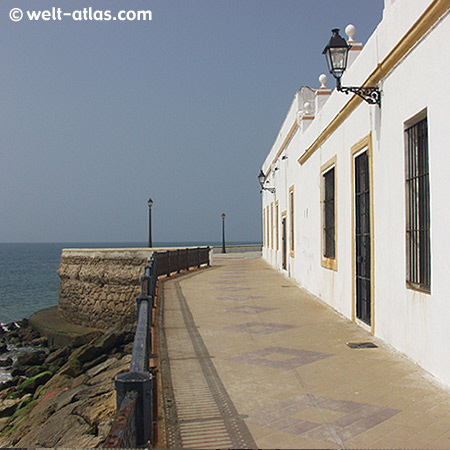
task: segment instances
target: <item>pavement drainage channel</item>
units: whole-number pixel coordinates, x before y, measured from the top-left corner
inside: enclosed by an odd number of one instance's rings
[[[378,348],[379,347],[375,344],[371,342],[347,342],[346,345],[351,348],[356,349],[374,348]]]

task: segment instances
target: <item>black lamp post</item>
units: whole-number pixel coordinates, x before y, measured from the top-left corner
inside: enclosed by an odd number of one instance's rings
[[[345,87],[341,86],[341,78],[347,67],[348,53],[351,47],[339,34],[339,28],[332,29],[333,34],[328,44],[323,51],[326,57],[328,68],[331,74],[335,77],[337,90],[346,94],[353,93],[357,95],[370,104],[377,104],[381,107],[381,95],[378,87]]]
[[[221,216],[222,218],[222,253],[226,253],[225,242],[225,220],[226,214],[224,213],[223,212]]]
[[[149,215],[149,230],[148,243],[148,247],[151,248],[152,246],[152,209],[153,201],[150,197],[148,201]]]
[[[258,178],[261,188],[261,190],[266,190],[272,193],[273,194],[275,194],[276,190],[274,187],[264,187],[264,182],[266,177],[262,170],[261,170],[258,176]]]

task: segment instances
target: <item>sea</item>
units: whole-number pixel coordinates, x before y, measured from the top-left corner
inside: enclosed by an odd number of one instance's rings
[[[59,290],[59,278],[57,274],[57,269],[60,264],[62,249],[67,248],[142,248],[147,247],[147,243],[142,242],[88,243],[80,243],[67,242],[63,243],[0,243],[0,326],[2,326],[28,318],[35,312],[58,304]],[[191,242],[155,242],[153,247],[181,247],[211,245],[209,246],[222,245],[218,242],[207,243]],[[8,352],[2,355],[0,359],[10,357],[15,361],[20,353],[34,350],[28,347],[16,347],[8,344]],[[0,383],[11,378],[10,369],[0,367]],[[226,245],[240,244],[254,244],[254,242],[230,242]]]
[[[0,243],[0,324],[6,324],[27,318],[35,312],[58,304],[59,288],[59,278],[56,271],[60,263],[62,248],[140,248],[147,247],[146,242],[92,243],[80,243],[66,242],[64,243]],[[155,242],[153,247],[178,247],[208,245],[222,245],[218,242],[207,243],[191,242]],[[240,244],[250,244],[254,242],[227,242],[227,245]]]

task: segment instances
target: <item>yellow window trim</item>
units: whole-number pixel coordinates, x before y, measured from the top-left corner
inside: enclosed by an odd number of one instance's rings
[[[321,226],[320,230],[321,236],[321,263],[322,267],[332,270],[337,271],[338,243],[337,212],[337,155],[334,155],[331,159],[321,166],[320,175],[320,187],[321,221]],[[324,256],[324,239],[323,232],[324,222],[323,201],[324,191],[323,178],[324,174],[330,170],[333,167],[335,171],[334,180],[334,198],[335,216],[334,214],[335,222],[335,258],[330,258]]]
[[[275,219],[276,237],[276,249],[278,252],[279,248],[279,203],[278,199],[275,203]]]
[[[288,206],[289,212],[289,253],[290,257],[295,258],[295,220],[294,216],[295,212],[294,205],[295,200],[294,189],[294,185],[289,186]],[[292,202],[291,200],[292,197]]]
[[[375,294],[374,289],[375,285],[374,256],[374,223],[373,200],[373,177],[372,156],[373,152],[372,141],[372,132],[367,135],[351,147],[351,163],[352,169],[351,173],[352,181],[352,206],[351,210],[352,216],[352,321],[356,322],[356,265],[355,261],[356,257],[355,220],[355,156],[367,147],[369,162],[370,210],[370,221],[371,243],[371,301],[371,334],[375,334]]]

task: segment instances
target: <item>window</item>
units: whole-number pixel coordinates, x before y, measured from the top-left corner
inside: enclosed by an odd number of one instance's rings
[[[429,175],[427,118],[426,116],[412,125],[408,123],[405,130],[405,154],[406,202],[406,269],[407,283],[410,287],[431,292],[431,259],[430,236],[430,198]]]
[[[336,175],[336,157],[335,157],[322,167],[321,180],[322,214],[322,220],[321,224],[322,228],[322,265],[327,268],[337,270],[336,261]]]
[[[294,225],[294,186],[289,187],[289,203],[290,225],[289,231],[290,243],[290,256],[293,257],[295,256],[294,249],[295,249],[294,234],[295,236]]]
[[[328,258],[335,258],[335,189],[334,191],[335,183],[335,171],[333,167],[323,175],[324,181],[324,194],[323,207],[324,225],[323,229],[324,237],[324,256]]]
[[[269,206],[267,206],[266,209],[266,245],[267,248],[270,248],[269,233]]]

